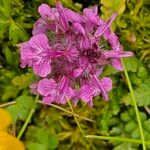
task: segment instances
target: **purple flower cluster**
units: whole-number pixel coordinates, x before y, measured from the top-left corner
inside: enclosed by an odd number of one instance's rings
[[[73,101],[76,104],[79,99],[81,99],[85,102],[92,106],[94,102],[92,100],[94,96],[101,95],[106,101],[109,99],[107,94],[112,88],[112,80],[107,77],[101,78],[103,79],[98,79],[103,72],[103,68],[108,64],[112,65],[115,69],[119,70],[123,70],[121,63],[121,57],[128,57],[134,54],[131,52],[125,52],[119,42],[118,38],[115,33],[110,31],[110,27],[117,14],[113,13],[109,20],[105,22],[99,17],[98,13],[98,9],[97,5],[92,8],[85,8],[82,14],[77,13],[69,9],[63,7],[61,3],[58,2],[55,9],[45,4],[43,4],[37,9],[41,17],[36,22],[33,29],[33,37],[28,41],[24,43],[20,44],[21,56],[21,67],[32,67],[35,74],[42,78],[41,80],[31,86],[34,93],[38,93],[43,96],[44,103],[48,104],[53,103],[64,104],[67,102],[66,97]],[[99,43],[101,42],[102,38],[106,40],[109,44],[111,48],[110,50],[104,50]]]

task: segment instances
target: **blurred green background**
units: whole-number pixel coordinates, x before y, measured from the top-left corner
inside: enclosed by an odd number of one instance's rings
[[[19,50],[16,45],[27,40],[31,37],[32,28],[34,23],[40,17],[36,10],[40,4],[45,3],[54,6],[56,0],[0,0],[0,103],[2,104],[10,102],[10,105],[6,107],[11,113],[13,117],[13,125],[10,130],[11,133],[15,135],[18,133],[27,117],[30,110],[33,106],[35,96],[30,93],[29,86],[36,78],[30,69],[21,69],[19,66]],[[112,26],[112,30],[114,30],[119,37],[122,44],[125,50],[129,50],[134,52],[135,56],[131,58],[124,59],[125,64],[134,89],[136,100],[139,107],[142,124],[144,131],[145,140],[150,142],[150,31],[150,0],[67,0],[62,0],[63,5],[73,10],[82,11],[83,8],[92,6],[96,4],[99,5],[99,13],[102,18],[107,20],[114,11],[119,14]],[[44,106],[41,104],[36,104],[36,110],[22,138],[27,150],[94,150],[141,150],[142,146],[138,144],[104,141],[100,140],[90,139],[92,146],[81,134],[79,128],[78,128],[72,115],[53,106]],[[104,135],[111,136],[118,136],[136,139],[140,139],[140,134],[136,118],[135,112],[133,107],[126,80],[123,72],[116,72],[112,67],[108,66],[105,70],[103,76],[110,76],[113,80],[113,90],[109,93],[110,101],[108,102],[103,101],[100,97],[96,97],[94,101],[94,107],[92,108],[81,102],[73,110],[82,117],[78,118],[81,126],[86,134]],[[70,111],[69,105],[60,106]],[[94,120],[92,121],[88,121],[82,118],[84,117]],[[150,146],[146,148],[150,150]]]

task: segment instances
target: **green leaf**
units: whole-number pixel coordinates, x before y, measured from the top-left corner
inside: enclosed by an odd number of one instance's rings
[[[13,41],[12,42],[15,46],[17,44],[19,40],[24,41],[26,41],[28,38],[28,34],[26,32],[19,24],[12,22],[11,26],[10,24],[9,33],[9,39]]]
[[[127,111],[123,113],[121,113],[120,117],[122,121],[127,122],[131,120],[132,119]]]
[[[114,148],[113,150],[136,150],[138,149],[131,144],[129,143],[124,143],[122,144],[121,144]]]
[[[32,107],[34,107],[34,101],[32,97],[30,96],[21,96],[17,98],[16,101],[16,105],[20,110],[19,114],[18,115],[19,119],[25,121]]]
[[[11,6],[11,0],[1,0],[0,3],[0,10],[5,17],[10,17],[11,15],[11,9],[12,11]]]
[[[34,101],[32,97],[30,96],[21,96],[16,99],[16,103],[13,105],[6,108],[10,111],[11,115],[12,113],[13,121],[15,122],[19,119],[25,121],[32,107],[34,107]]]
[[[11,65],[14,60],[13,57],[12,53],[8,47],[6,47],[4,51],[5,56],[6,60],[8,63],[9,64]]]
[[[59,142],[58,141],[58,137],[55,135],[50,135],[49,138],[49,148],[50,150],[58,148],[57,147]]]
[[[42,144],[44,150],[52,150],[57,148],[58,144],[58,137],[54,134],[49,134],[49,132],[47,132],[47,130],[43,128],[33,127],[35,126],[30,126],[28,129],[27,133],[26,134],[26,139],[28,140],[27,143],[27,148],[28,146],[29,150],[32,150],[32,146],[33,147],[35,148],[37,145]],[[36,134],[31,134],[34,133]],[[32,143],[29,142],[31,141]]]
[[[3,97],[2,95],[2,100],[5,101],[11,98],[15,98],[17,95],[19,91],[18,92],[18,88],[14,87],[16,86],[8,85],[9,86],[5,85],[4,90]]]
[[[47,150],[47,147],[43,146],[45,145],[40,143],[34,142],[30,142],[28,143],[27,144],[27,150]]]
[[[105,10],[104,12],[104,7],[107,11],[108,14],[108,10],[110,12],[117,12],[118,14],[122,14],[124,12],[125,8],[125,0],[117,0],[113,1],[107,0],[101,0],[101,4],[103,5],[101,9],[105,14],[106,12]]]
[[[131,133],[135,128],[137,125],[138,124],[134,121],[131,121],[127,123],[125,127],[125,132]]]
[[[105,67],[103,74],[103,76],[107,76],[116,74],[117,73],[117,69],[116,71],[111,65],[109,65]]]
[[[34,77],[33,73],[25,73],[27,74],[23,74],[20,76],[15,76],[17,77],[13,78],[12,83],[17,86],[20,88],[18,89],[23,89],[27,87],[32,83],[30,82],[33,82]]]
[[[7,63],[12,67],[18,67],[19,61],[18,57],[19,59],[19,57],[17,52],[14,52],[9,49],[9,47],[5,47],[4,49],[4,53]]]
[[[138,68],[138,73],[137,74],[139,78],[144,79],[148,77],[148,72],[146,68],[142,65]]]
[[[135,57],[129,57],[131,58],[126,58],[122,59],[124,60],[124,63],[126,67],[127,71],[136,72],[137,71],[138,63],[138,59]]]
[[[9,25],[9,23],[8,19],[3,18],[5,19],[0,18],[0,38],[3,38],[5,32],[6,32]]]
[[[150,119],[149,119],[145,121],[144,121],[143,125],[144,129],[150,133]]]
[[[146,106],[150,105],[150,79],[147,79],[144,83],[140,84],[139,87],[134,90],[135,98],[137,102],[138,106]],[[130,105],[132,103],[132,99],[131,98],[130,93],[128,94],[127,95],[123,97],[121,101],[127,105]]]
[[[137,129],[133,130],[132,134],[131,132],[131,137],[136,139],[140,138],[140,132],[139,128],[135,128]]]
[[[16,105],[11,105],[13,106],[8,106],[7,109],[10,113],[12,117],[14,124],[18,119],[18,114],[20,110]]]

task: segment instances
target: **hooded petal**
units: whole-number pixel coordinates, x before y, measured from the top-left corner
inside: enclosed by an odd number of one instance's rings
[[[62,4],[58,2],[56,5],[57,10],[58,8],[59,17],[61,25],[66,32],[66,28],[67,30],[69,26],[66,14],[65,10],[62,5]]]
[[[117,15],[117,13],[114,13],[108,21],[99,27],[97,29],[95,33],[94,34],[95,38],[102,36],[103,33],[104,35],[104,33],[110,26],[116,17]]]
[[[39,82],[37,91],[42,95],[44,96],[53,95],[55,94],[55,91],[57,86],[56,82],[52,79],[45,79],[47,78],[40,80]]]
[[[38,9],[38,11],[41,16],[42,17],[46,17],[50,16],[51,12],[51,9],[49,5],[45,4],[41,4]]]
[[[75,12],[71,10],[66,8],[65,10],[67,17],[70,22],[74,22],[79,23],[84,22],[83,18],[84,17],[80,15],[80,14]]]

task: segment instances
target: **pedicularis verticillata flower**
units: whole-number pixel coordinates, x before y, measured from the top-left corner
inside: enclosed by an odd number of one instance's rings
[[[41,80],[31,86],[34,93],[38,93],[43,96],[43,101],[47,104],[54,103],[63,104],[67,103],[66,96],[76,104],[79,99],[81,99],[85,102],[87,102],[91,107],[93,104],[92,98],[97,95],[101,95],[106,101],[109,99],[107,94],[112,88],[112,81],[110,78],[106,77],[99,79],[99,76],[103,73],[103,69],[106,65],[110,64],[116,69],[121,71],[123,68],[121,64],[121,57],[128,57],[134,54],[131,52],[125,52],[119,42],[118,38],[115,33],[111,32],[110,27],[117,14],[113,13],[109,20],[105,22],[99,17],[98,12],[98,7],[88,8],[84,9],[82,14],[77,13],[69,9],[63,7],[61,3],[58,2],[55,9],[45,4],[43,4],[39,7],[38,11],[41,17],[35,24],[33,30],[33,37],[28,41],[24,43],[20,44],[21,56],[21,68],[27,66],[32,67],[35,74],[41,77]],[[105,51],[100,44],[99,44],[103,38],[109,43],[111,49]]]

